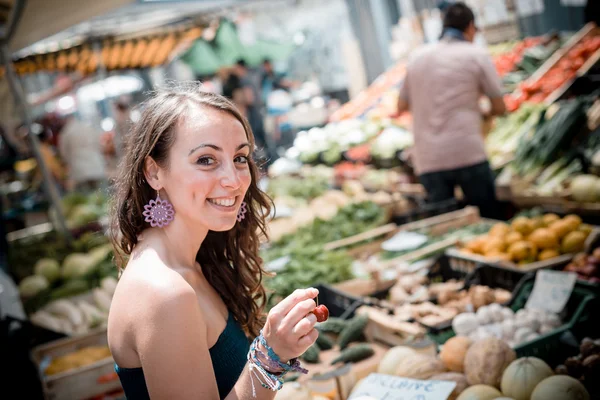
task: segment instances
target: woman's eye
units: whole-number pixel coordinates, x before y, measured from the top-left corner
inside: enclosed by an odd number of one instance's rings
[[[245,164],[249,163],[248,162],[248,157],[246,156],[237,156],[234,161],[238,163]]]
[[[216,162],[215,161],[213,158],[209,157],[200,157],[197,161],[197,165],[208,166],[212,165]]]

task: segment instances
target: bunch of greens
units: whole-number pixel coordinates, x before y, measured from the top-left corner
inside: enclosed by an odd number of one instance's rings
[[[316,245],[306,247],[294,249],[288,254],[290,258],[287,264],[282,270],[278,271],[276,276],[269,278],[265,278],[264,284],[270,294],[269,299],[269,305],[272,306],[298,288],[304,288],[313,286],[320,283],[335,283],[353,278],[351,268],[352,258],[344,251],[332,251],[324,252],[322,246]]]
[[[355,235],[378,226],[385,222],[386,218],[384,210],[372,202],[364,202],[349,205],[340,209],[334,218],[328,221],[317,218],[313,223],[299,229],[296,233],[285,236],[277,242],[272,244],[269,248],[262,251],[261,255],[266,263],[286,256],[288,261],[282,269],[278,270],[275,277],[265,279],[265,285],[271,294],[269,300],[269,306],[276,304],[280,299],[288,295],[297,288],[309,287],[321,283],[336,283],[352,278],[351,264],[353,260],[346,251],[324,251],[323,244]]]
[[[263,257],[267,260],[272,260],[293,253],[293,251],[299,248],[304,248],[313,245],[323,245],[330,242],[352,236],[381,225],[386,219],[385,211],[379,206],[371,202],[364,202],[350,204],[340,209],[336,215],[330,220],[324,220],[317,217],[311,224],[298,229],[295,233],[284,236],[277,242],[271,245],[269,249],[264,252]]]
[[[328,179],[322,176],[312,176],[304,178],[280,177],[274,178],[270,180],[267,192],[272,198],[281,197],[288,197],[299,198],[309,200],[313,199],[323,194],[329,187],[329,183]]]

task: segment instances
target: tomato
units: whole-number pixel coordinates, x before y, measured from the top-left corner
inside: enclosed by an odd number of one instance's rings
[[[545,100],[546,96],[546,95],[542,93],[539,93],[531,97],[530,101],[534,103],[541,103]]]
[[[583,57],[576,58],[578,59],[573,60],[573,69],[578,70],[584,65],[585,61]]]
[[[317,322],[323,322],[327,320],[329,316],[329,312],[328,308],[324,305],[318,305],[313,312],[317,319]]]

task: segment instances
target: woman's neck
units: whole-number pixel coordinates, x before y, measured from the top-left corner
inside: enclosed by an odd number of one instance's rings
[[[184,219],[175,217],[173,221],[168,225],[162,228],[151,228],[144,232],[142,236],[142,241],[146,238],[152,241],[157,240],[161,243],[162,256],[168,265],[191,268],[195,268],[196,262],[196,256],[202,244],[208,233],[208,229],[200,225],[184,221]]]

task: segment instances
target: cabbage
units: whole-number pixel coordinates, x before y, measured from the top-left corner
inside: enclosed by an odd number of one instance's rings
[[[573,179],[570,186],[572,194],[573,199],[579,202],[594,202],[600,200],[600,190],[597,188],[600,187],[600,178],[592,175],[579,175]]]
[[[83,253],[73,253],[68,255],[63,262],[62,269],[61,273],[63,278],[68,279],[79,278],[91,273],[97,264],[96,260],[91,256],[87,254]]]
[[[60,275],[60,264],[56,260],[48,258],[42,258],[36,262],[34,269],[36,275],[44,276],[47,280],[47,281],[51,283],[58,279]]]
[[[22,280],[19,285],[19,292],[22,297],[32,297],[45,290],[49,287],[49,283],[47,279],[43,276],[39,275],[32,275]]]
[[[94,261],[94,265],[96,265],[103,261],[107,259],[108,256],[112,254],[113,250],[113,246],[109,243],[104,245],[96,247],[89,251],[88,254],[93,260]]]

